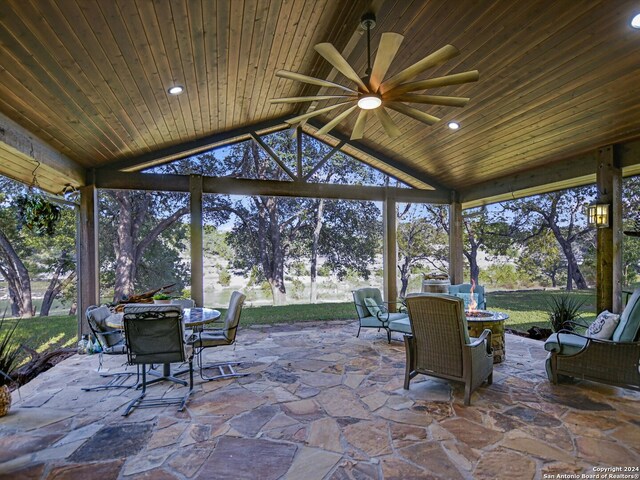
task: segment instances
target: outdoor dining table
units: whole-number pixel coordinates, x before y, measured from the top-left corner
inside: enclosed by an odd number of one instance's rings
[[[188,308],[183,309],[183,321],[185,330],[190,329],[196,330],[207,324],[215,322],[220,319],[221,313],[215,309],[200,307]],[[150,384],[165,380],[172,381],[186,386],[187,382],[176,377],[171,374],[171,363],[165,363],[161,374],[150,369],[149,374],[159,377],[147,383]],[[124,313],[117,313],[108,317],[105,322],[110,328],[124,329],[123,321]]]

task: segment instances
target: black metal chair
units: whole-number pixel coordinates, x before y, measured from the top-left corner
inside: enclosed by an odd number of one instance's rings
[[[92,305],[87,308],[86,313],[87,322],[94,338],[95,338],[100,346],[101,350],[99,354],[99,371],[102,367],[102,355],[122,355],[126,354],[126,345],[122,330],[110,327],[106,323],[107,318],[112,315],[108,307]],[[102,377],[111,379],[106,384],[93,387],[85,387],[81,390],[88,391],[96,391],[119,388],[129,389],[136,386],[139,381],[139,368],[132,372],[104,373],[100,375]],[[135,381],[131,383],[125,383],[131,378],[135,376]]]
[[[133,304],[125,306],[124,317],[124,326],[127,349],[128,360],[131,365],[140,365],[142,370],[141,394],[129,403],[122,416],[127,416],[134,408],[149,408],[172,405],[179,405],[178,411],[184,410],[187,401],[193,390],[193,354],[188,354],[184,339],[184,330],[181,307],[176,305],[147,305]],[[158,378],[147,382],[146,366],[153,364],[168,364],[188,362],[189,366],[190,379],[188,392],[180,397],[164,397],[146,398],[147,386],[152,383],[156,383]]]
[[[187,341],[194,349],[197,359],[200,375],[203,380],[209,381],[228,378],[234,378],[249,375],[236,372],[234,366],[240,365],[242,362],[226,362],[203,364],[202,353],[206,348],[230,345],[235,344],[236,333],[240,320],[243,304],[246,296],[238,291],[234,291],[231,296],[229,305],[224,322],[224,327],[220,329],[209,329],[205,328],[199,331],[195,331]],[[220,374],[213,376],[205,376],[204,371],[213,368],[217,368]]]

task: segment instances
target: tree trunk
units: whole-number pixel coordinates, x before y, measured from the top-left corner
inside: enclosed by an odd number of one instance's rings
[[[133,219],[132,201],[129,192],[119,191],[114,193],[119,205],[119,222],[117,228],[114,248],[116,253],[115,272],[114,301],[116,302],[124,299],[132,295],[134,291],[135,266],[134,257]]]
[[[7,282],[9,287],[10,297],[13,301],[12,306],[12,313],[16,316],[20,316],[24,317],[33,316],[33,309],[31,285],[30,277],[27,269],[17,254],[6,236],[0,230],[0,251],[6,262],[5,268],[0,268],[0,272]]]
[[[312,236],[312,243],[310,263],[310,301],[312,304],[317,302],[317,261],[318,255],[319,239],[323,223],[323,219],[324,199],[320,199],[318,203],[316,211],[316,221]]]
[[[473,240],[470,236],[469,241],[472,247],[467,251],[463,251],[464,255],[466,256],[470,266],[470,281],[474,282],[477,286],[479,283],[479,277],[480,269],[477,260],[478,247],[473,244]]]
[[[60,272],[56,271],[49,284],[44,296],[39,317],[48,316],[53,302],[66,287],[72,282],[76,275],[76,272],[71,272],[68,277],[67,277],[59,281]]]

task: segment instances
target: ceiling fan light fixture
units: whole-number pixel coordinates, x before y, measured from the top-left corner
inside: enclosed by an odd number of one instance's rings
[[[631,22],[631,26],[636,29],[640,29],[640,13],[638,13],[632,18]]]
[[[456,130],[460,128],[460,127],[459,123],[453,121],[448,123],[448,128],[452,130]]]
[[[180,85],[176,85],[174,86],[173,86],[168,89],[168,93],[172,95],[179,95],[184,92],[184,87]]]
[[[380,96],[376,94],[362,94],[359,99],[357,103],[360,108],[364,110],[372,110],[377,108],[382,105],[382,100]]]

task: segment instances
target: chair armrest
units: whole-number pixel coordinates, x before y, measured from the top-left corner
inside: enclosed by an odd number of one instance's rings
[[[492,331],[489,329],[485,329],[479,337],[475,341],[468,345],[468,347],[474,349],[486,344],[487,354],[491,354],[493,352],[491,344]]]
[[[584,345],[586,349],[590,343],[595,343],[600,345],[613,346],[640,346],[640,341],[632,342],[622,342],[610,340],[594,338],[581,334],[577,333],[574,331],[562,329],[556,333],[561,334],[568,334],[584,338],[588,340],[587,344]],[[558,335],[558,345],[561,345],[560,335]]]

